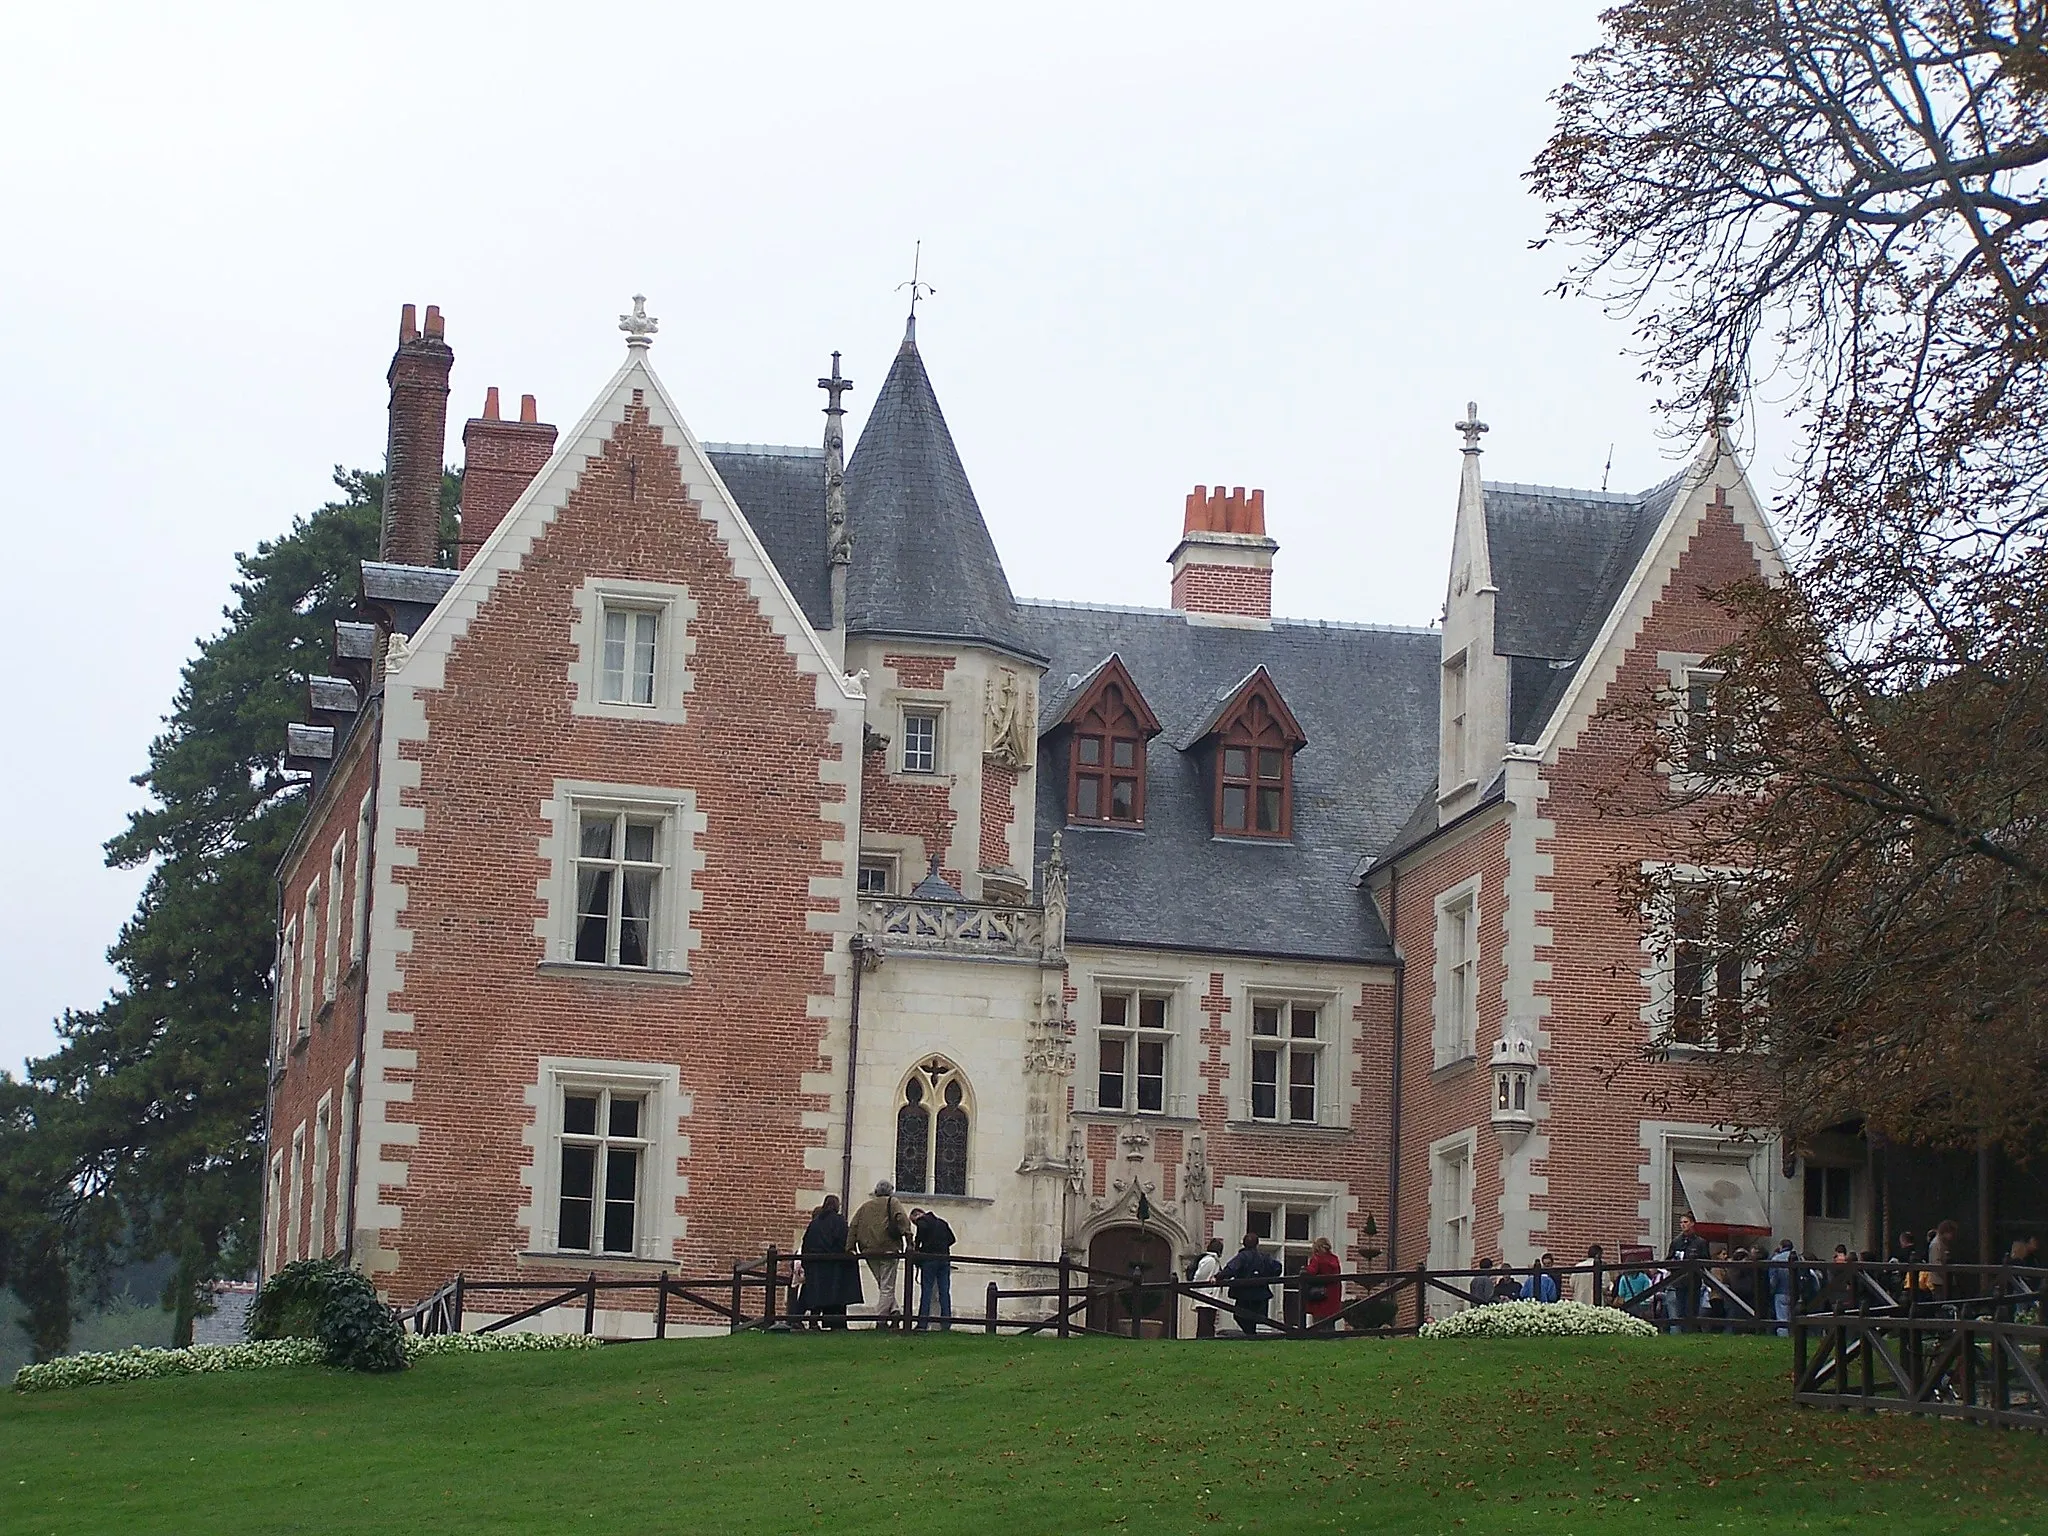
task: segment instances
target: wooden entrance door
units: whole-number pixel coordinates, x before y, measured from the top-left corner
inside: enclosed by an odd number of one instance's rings
[[[1135,1277],[1149,1281],[1172,1281],[1173,1248],[1166,1236],[1135,1226],[1118,1226],[1099,1232],[1090,1244],[1086,1263],[1091,1271],[1091,1294],[1086,1323],[1092,1329],[1126,1331],[1130,1293],[1104,1277]],[[1145,1315],[1153,1321],[1170,1320],[1176,1311],[1175,1297],[1161,1291],[1151,1300]]]

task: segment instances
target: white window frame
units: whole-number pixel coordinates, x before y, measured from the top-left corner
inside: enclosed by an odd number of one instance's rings
[[[275,1273],[283,1265],[282,1250],[285,1228],[285,1152],[278,1150],[272,1152],[269,1162],[269,1198],[267,1206],[264,1254],[266,1275]]]
[[[1440,894],[1435,900],[1435,951],[1433,971],[1433,1066],[1438,1069],[1476,1058],[1479,1014],[1482,906],[1480,877],[1474,876]]]
[[[346,869],[347,835],[345,828],[336,838],[330,856],[327,880],[322,995],[325,1001],[331,1003],[337,996],[341,968],[343,900]]]
[[[1246,1014],[1244,1061],[1245,1077],[1244,1120],[1254,1124],[1280,1126],[1320,1126],[1334,1123],[1329,1100],[1338,1089],[1330,1082],[1329,1061],[1341,1060],[1341,1040],[1322,1027],[1335,1011],[1331,996],[1279,992],[1255,991],[1249,996]],[[1305,1119],[1293,1114],[1293,1062],[1298,1053],[1314,1056],[1314,1115]],[[1277,1051],[1274,1116],[1257,1115],[1257,1056],[1267,1050]],[[1259,1010],[1277,1008],[1283,1013],[1281,1032],[1270,1036],[1257,1033]],[[1301,1008],[1311,1011],[1317,1020],[1314,1038],[1293,1035],[1294,1013]]]
[[[282,1071],[286,1057],[296,1040],[298,993],[297,963],[298,959],[298,919],[294,917],[286,922],[279,938],[273,1001],[276,1069]]]
[[[1433,1141],[1429,1148],[1429,1269],[1445,1271],[1471,1269],[1476,1265],[1476,1211],[1477,1129],[1467,1129]],[[1458,1303],[1439,1292],[1431,1295],[1430,1305],[1433,1316],[1457,1309]]]
[[[944,707],[935,703],[906,703],[901,706],[899,738],[899,768],[902,773],[922,777],[935,776],[943,771],[945,742]],[[913,761],[910,725],[913,720],[930,723],[930,738],[929,753],[922,753]]]
[[[1759,1196],[1775,1233],[1797,1236],[1802,1229],[1785,1225],[1790,1218],[1780,1205],[1781,1200],[1799,1199],[1797,1220],[1803,1221],[1803,1198],[1792,1193],[1800,1188],[1794,1180],[1781,1184],[1775,1176],[1780,1146],[1778,1140],[1746,1141],[1732,1139],[1712,1126],[1691,1122],[1645,1121],[1638,1128],[1646,1160],[1638,1171],[1647,1188],[1648,1198],[1638,1206],[1645,1228],[1642,1239],[1660,1256],[1667,1252],[1681,1208],[1674,1192],[1677,1162],[1716,1163],[1746,1170]]]
[[[546,942],[544,968],[611,977],[688,980],[690,955],[702,944],[695,917],[703,901],[698,878],[703,869],[702,836],[705,826],[693,791],[647,786],[614,785],[561,780],[543,814],[554,824],[543,842],[543,854],[550,858],[554,872],[543,888],[548,907],[540,932]],[[585,813],[635,816],[660,821],[658,878],[649,946],[652,965],[647,968],[576,960],[580,820]]]
[[[373,839],[372,798],[367,792],[358,807],[354,885],[349,953],[352,964],[360,964],[366,956],[368,937],[367,931],[370,906],[370,880]]]
[[[303,1258],[302,1244],[303,1236],[302,1216],[304,1204],[304,1183],[307,1175],[306,1155],[307,1124],[303,1119],[294,1130],[291,1142],[288,1182],[287,1231],[286,1256],[288,1262]]]
[[[663,608],[607,599],[602,605],[597,678],[598,703],[653,710],[661,693],[661,627],[664,616]]]
[[[299,937],[300,949],[296,959],[298,996],[295,1003],[295,1039],[302,1041],[310,1037],[315,1010],[315,988],[317,977],[319,948],[318,927],[321,913],[319,880],[315,879],[309,886],[305,898]]]
[[[1083,1095],[1083,1103],[1100,1112],[1148,1116],[1186,1117],[1186,1095],[1180,1091],[1179,987],[1154,981],[1098,978],[1094,1012],[1094,1047],[1089,1056],[1093,1081]],[[1139,1048],[1146,1043],[1160,1045],[1159,1104],[1149,1109],[1139,1106]],[[1122,1091],[1118,1103],[1109,1103],[1101,1088],[1103,1046],[1113,1040],[1123,1045]],[[1111,997],[1124,999],[1127,1017],[1122,1025],[1103,1022],[1104,1006]],[[1145,1003],[1154,1002],[1161,1004],[1163,1023],[1154,1027],[1143,1023]]]
[[[1242,1202],[1242,1233],[1248,1235],[1255,1231],[1254,1214],[1267,1213],[1270,1236],[1260,1239],[1260,1250],[1280,1260],[1286,1274],[1298,1273],[1312,1251],[1315,1239],[1328,1236],[1330,1198],[1318,1195],[1254,1192],[1246,1194]],[[1296,1214],[1307,1215],[1308,1221],[1307,1236],[1297,1239],[1286,1236],[1285,1224],[1288,1217]]]
[[[1718,738],[1714,735],[1702,736],[1701,726],[1714,724],[1719,713],[1712,705],[1713,688],[1725,679],[1725,672],[1714,669],[1687,666],[1680,676],[1680,699],[1678,709],[1686,759],[1679,767],[1682,772],[1701,775],[1711,771],[1718,759]],[[1708,701],[1703,721],[1700,705],[1702,695]]]
[[[1445,773],[1442,795],[1454,794],[1468,783],[1468,763],[1470,686],[1469,650],[1462,650],[1442,663],[1443,727],[1442,748]]]
[[[348,1251],[349,1235],[350,1194],[353,1186],[359,1092],[359,1067],[351,1061],[344,1077],[338,1127],[338,1145],[335,1163],[335,1197],[331,1252],[340,1253]]]
[[[690,1114],[690,1098],[680,1090],[678,1069],[671,1065],[606,1061],[578,1058],[542,1058],[527,1098],[536,1110],[532,1131],[535,1149],[534,1204],[521,1212],[530,1251],[538,1256],[567,1258],[588,1265],[672,1259],[685,1225],[674,1209],[687,1184],[675,1172],[679,1158],[687,1154],[688,1142],[677,1134],[678,1117]],[[560,1182],[564,1100],[569,1093],[601,1090],[643,1096],[642,1152],[634,1253],[625,1254],[562,1248],[559,1242]],[[593,1241],[601,1240],[602,1217],[593,1213]]]
[[[874,899],[889,897],[899,894],[901,861],[896,854],[880,852],[862,852],[857,858],[856,885],[858,894]],[[862,883],[871,871],[878,871],[882,874],[881,890],[860,889]]]
[[[696,642],[690,631],[699,610],[688,588],[678,583],[642,581],[611,577],[590,577],[576,592],[573,637],[577,654],[572,673],[572,713],[609,719],[679,724],[687,720],[687,699],[695,684],[691,664]],[[648,703],[608,699],[605,695],[605,642],[607,615],[614,612],[645,613],[655,617],[653,699]]]
[[[328,1184],[331,1176],[333,1100],[331,1093],[321,1095],[314,1118],[309,1229],[309,1257],[326,1257]]]
[[[1719,886],[1752,873],[1740,868],[1669,865],[1645,860],[1641,866],[1644,874],[1657,876],[1664,883],[1646,915],[1643,945],[1649,957],[1643,975],[1649,997],[1641,1012],[1651,1045],[1675,1059],[1718,1054],[1720,1047],[1713,1037],[1712,1018],[1703,1019],[1703,1038],[1693,1043],[1676,1039],[1678,947],[1676,904],[1678,888],[1686,885]],[[1755,1004],[1763,978],[1761,966],[1753,960],[1744,962],[1739,1006],[1746,1009]]]

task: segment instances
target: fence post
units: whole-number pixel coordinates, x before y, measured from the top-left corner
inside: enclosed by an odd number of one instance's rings
[[[1071,1282],[1071,1260],[1063,1251],[1058,1264],[1058,1311],[1057,1336],[1064,1339],[1070,1336]]]
[[[998,1332],[998,1283],[991,1280],[986,1287],[985,1332],[992,1336]]]
[[[772,1327],[778,1319],[778,1277],[779,1255],[778,1248],[772,1244],[766,1248],[766,1295],[763,1321],[764,1327]]]
[[[1413,1273],[1413,1281],[1415,1292],[1415,1325],[1418,1331],[1427,1321],[1426,1306],[1428,1286],[1426,1264],[1418,1264]]]
[[[1860,1345],[1860,1393],[1866,1404],[1865,1412],[1875,1412],[1867,1404],[1875,1396],[1874,1353],[1867,1296],[1859,1305],[1858,1314]]]
[[[587,1282],[583,1332],[587,1336],[594,1332],[594,1319],[597,1297],[597,1278],[594,1272],[590,1272]]]
[[[912,1330],[914,1316],[913,1303],[914,1289],[913,1282],[918,1262],[913,1255],[914,1250],[905,1256],[901,1266],[902,1280],[902,1295],[901,1328],[906,1333]]]
[[[734,1260],[732,1266],[731,1291],[731,1307],[729,1332],[735,1334],[741,1330],[742,1324],[743,1292],[743,1267],[740,1261]]]
[[[452,1332],[460,1334],[463,1330],[465,1281],[463,1273],[459,1272],[455,1278],[452,1305]]]
[[[655,1339],[664,1339],[666,1331],[668,1299],[668,1273],[664,1269],[659,1276],[657,1282],[657,1307],[655,1323]]]
[[[1592,1273],[1594,1305],[1605,1305],[1606,1290],[1604,1257],[1592,1261]]]

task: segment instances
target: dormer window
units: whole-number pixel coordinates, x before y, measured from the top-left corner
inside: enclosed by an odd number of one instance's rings
[[[1201,735],[1213,741],[1213,825],[1216,836],[1284,839],[1292,837],[1293,784],[1292,773],[1294,755],[1307,739],[1262,667],[1231,692],[1213,715]]]
[[[1102,664],[1061,719],[1069,729],[1069,767],[1068,822],[1135,829],[1143,826],[1146,788],[1146,743],[1161,728],[1118,658],[1113,655]]]

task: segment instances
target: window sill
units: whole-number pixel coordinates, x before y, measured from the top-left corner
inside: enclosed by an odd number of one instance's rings
[[[315,1016],[315,1025],[323,1025],[329,1022],[334,1011],[336,999],[334,995],[328,995],[323,1001]]]
[[[1290,847],[1294,844],[1291,834],[1283,835],[1242,832],[1212,831],[1211,842],[1255,846]]]
[[[1256,1119],[1232,1119],[1226,1122],[1226,1130],[1273,1134],[1293,1134],[1324,1138],[1349,1137],[1350,1127],[1326,1124]]]
[[[1065,824],[1067,829],[1073,831],[1106,832],[1128,834],[1142,834],[1146,828],[1143,822],[1120,822],[1080,819],[1069,819]]]
[[[1200,1126],[1199,1116],[1156,1111],[1076,1107],[1070,1114],[1075,1118],[1086,1118],[1103,1121],[1137,1120],[1147,1124]]]
[[[295,1032],[291,1047],[291,1053],[295,1055],[306,1050],[312,1038],[309,1030],[300,1030]]]
[[[1478,1059],[1475,1051],[1435,1066],[1431,1070],[1431,1082],[1438,1082],[1461,1076],[1477,1067]]]
[[[537,968],[538,974],[545,976],[606,981],[621,981],[634,984],[664,986],[686,986],[692,981],[692,973],[685,971],[668,971],[570,961],[542,961]]]
[[[992,1197],[908,1192],[898,1189],[894,1197],[907,1206],[926,1208],[947,1205],[958,1207],[992,1207],[997,1203]]]
[[[1442,806],[1478,790],[1480,786],[1477,778],[1469,778],[1447,790],[1439,792],[1436,799],[1438,805]]]
[[[556,1251],[523,1251],[517,1255],[517,1262],[523,1267],[561,1268],[586,1273],[611,1269],[626,1269],[655,1273],[665,1270],[673,1271],[679,1268],[675,1260],[653,1259],[621,1254],[603,1254]]]

